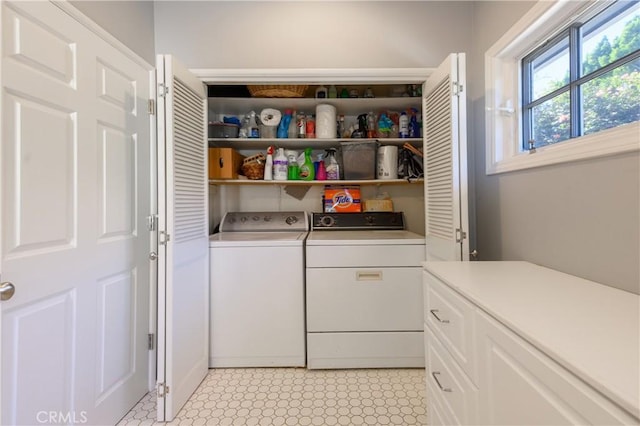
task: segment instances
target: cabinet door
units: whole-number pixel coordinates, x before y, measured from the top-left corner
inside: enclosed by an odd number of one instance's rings
[[[425,326],[425,343],[426,369],[427,399],[440,406],[441,410],[440,416],[449,424],[462,425],[472,425],[477,423],[478,390],[468,377],[449,354],[440,341],[432,332],[429,326]]]
[[[423,97],[425,173],[425,230],[427,254],[427,260],[469,260],[468,229],[467,169],[465,53],[450,55],[427,80],[424,84]]]
[[[485,314],[477,312],[477,325],[479,369],[479,386],[481,390],[480,413],[480,424],[533,425],[590,424],[638,424],[634,419],[544,354]]]
[[[423,277],[425,297],[425,309],[424,316],[425,322],[446,348],[453,358],[473,381],[477,383],[477,375],[475,345],[475,308],[461,296],[450,289],[435,277],[427,272],[423,272]]]

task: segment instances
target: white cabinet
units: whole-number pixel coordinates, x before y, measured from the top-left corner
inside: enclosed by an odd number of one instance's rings
[[[594,389],[586,385],[578,378],[494,319],[482,312],[477,311],[478,353],[480,372],[479,386],[482,390],[480,402],[480,422],[484,424],[530,425],[591,424],[611,425],[616,424],[632,424],[637,422],[606,399]]]
[[[427,371],[427,395],[431,424],[500,424],[517,425],[600,424],[638,424],[638,408],[640,351],[638,341],[640,305],[638,296],[524,262],[425,262],[424,284],[425,304],[425,339]],[[608,346],[603,357],[593,357],[603,344]]]

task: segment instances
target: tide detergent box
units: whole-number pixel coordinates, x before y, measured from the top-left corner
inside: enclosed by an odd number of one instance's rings
[[[325,186],[324,193],[324,213],[359,212],[363,211],[362,210],[360,188],[359,186]]]

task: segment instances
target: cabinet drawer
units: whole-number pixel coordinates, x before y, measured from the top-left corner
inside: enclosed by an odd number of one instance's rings
[[[363,245],[351,246],[308,246],[306,248],[306,262],[308,268],[324,267],[419,267],[425,258],[425,245],[397,245],[367,246]]]
[[[436,404],[440,406],[443,412],[440,416],[452,424],[466,425],[477,424],[477,414],[478,392],[476,387],[451,357],[435,335],[431,331],[429,327],[425,327],[425,350],[427,359],[426,374],[428,400],[432,399],[436,400]]]
[[[477,384],[477,372],[474,345],[475,340],[474,307],[462,297],[449,288],[435,277],[427,272],[423,272],[425,305],[424,316],[425,321],[434,333],[470,378]]]
[[[526,424],[637,424],[637,419],[632,417],[554,361],[488,315],[478,311],[477,323],[480,375],[478,384],[482,390],[480,414],[480,423],[521,425]]]
[[[306,294],[307,320],[307,331],[312,332],[343,331],[421,331],[423,322],[422,287],[420,280],[421,268],[323,268],[321,269],[307,269]]]
[[[417,332],[378,332],[356,333],[307,333],[307,365],[309,369],[358,368],[423,368],[425,364],[423,331]]]

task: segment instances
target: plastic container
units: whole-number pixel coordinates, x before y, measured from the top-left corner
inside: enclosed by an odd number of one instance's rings
[[[376,177],[376,162],[378,143],[375,141],[368,141],[366,142],[342,142],[341,145],[344,173],[344,179],[349,180],[374,180]]]
[[[208,138],[238,138],[239,132],[239,126],[234,124],[222,123],[208,123]]]

